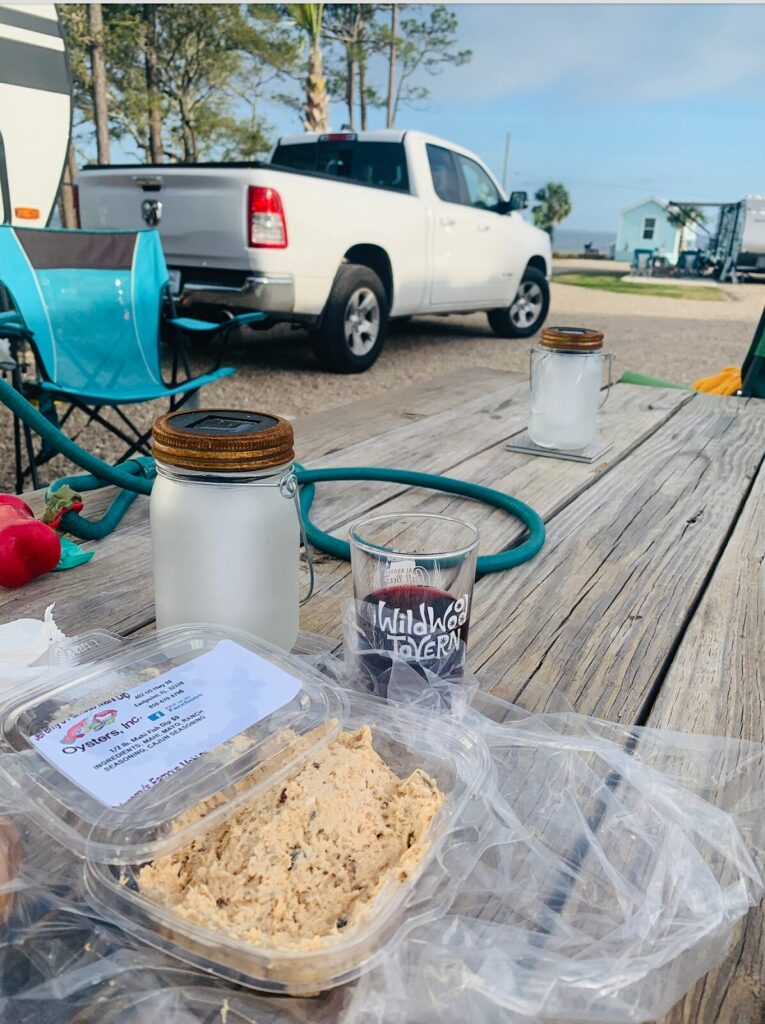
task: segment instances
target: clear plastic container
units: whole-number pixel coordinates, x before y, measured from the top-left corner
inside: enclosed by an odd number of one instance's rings
[[[121,867],[88,862],[84,874],[87,901],[99,914],[127,932],[165,952],[239,984],[263,990],[298,995],[326,989],[351,981],[366,971],[411,929],[442,915],[453,898],[456,880],[449,870],[449,853],[459,842],[475,842],[476,832],[468,824],[467,803],[479,794],[491,766],[483,741],[462,726],[431,714],[390,704],[376,697],[349,692],[342,727],[351,730],[365,724],[371,725],[375,750],[397,775],[404,777],[419,767],[435,779],[445,799],[431,827],[428,852],[404,884],[392,880],[357,920],[350,932],[332,936],[321,948],[304,951],[283,951],[236,940],[229,935],[197,925],[139,891],[135,877],[142,863]]]
[[[184,812],[212,794],[220,794],[220,805],[207,819],[212,826],[230,809],[295,769],[339,733],[344,704],[342,691],[327,687],[319,675],[296,659],[289,659],[245,632],[229,628],[196,625],[169,628],[116,650],[107,642],[108,634],[93,634],[107,652],[101,659],[84,637],[54,653],[55,658],[75,665],[53,673],[0,706],[0,783],[4,783],[8,794],[46,832],[83,858],[119,865],[153,859],[188,841],[190,829],[171,832],[171,824]],[[222,640],[232,640],[301,679],[303,686],[295,698],[275,712],[119,807],[107,806],[72,781],[40,753],[30,739],[54,724],[89,709],[117,693],[182,666],[215,648]],[[235,790],[236,783],[258,766],[265,767],[256,788],[245,794]],[[298,739],[326,722],[322,735],[304,751],[294,752]],[[94,651],[97,659],[89,664],[76,664]]]
[[[492,771],[488,747],[471,729],[426,711],[392,704],[375,697],[330,686],[306,664],[235,631],[193,626],[163,631],[149,639],[129,644],[97,665],[71,668],[0,707],[0,781],[14,788],[15,801],[41,827],[83,858],[84,899],[101,917],[148,944],[201,969],[255,989],[299,995],[331,988],[355,979],[384,957],[411,929],[441,916],[454,898],[457,880],[449,865],[464,843],[476,843],[483,826],[480,796]],[[427,853],[403,883],[392,879],[347,930],[330,936],[318,949],[291,951],[237,940],[228,934],[198,925],[138,889],[136,877],[143,864],[181,847],[227,818],[240,806],[289,776],[341,731],[370,725],[376,752],[402,778],[418,767],[434,778],[445,798],[429,831]],[[163,672],[208,651],[221,639],[233,639],[302,679],[302,691],[288,705],[121,807],[105,807],[68,779],[40,755],[28,740],[39,729],[94,705],[106,692],[135,680],[142,671]],[[215,793],[218,804],[213,812],[179,829],[172,827],[182,813]],[[324,724],[319,741],[296,756],[295,739]],[[235,785],[260,765],[255,784]],[[283,737],[282,730],[292,730],[293,739]]]

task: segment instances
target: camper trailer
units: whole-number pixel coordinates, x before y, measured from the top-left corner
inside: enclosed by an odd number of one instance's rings
[[[50,221],[63,174],[69,144],[71,127],[71,80],[61,28],[54,4],[0,4],[0,221],[24,227],[44,227]]]
[[[765,195],[747,197],[739,202],[721,206],[718,224],[711,255],[717,265],[720,279],[736,281],[738,273],[765,273]]]

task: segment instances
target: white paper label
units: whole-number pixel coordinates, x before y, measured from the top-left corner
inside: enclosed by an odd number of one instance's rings
[[[290,703],[300,691],[302,682],[267,660],[227,639],[208,652],[165,674],[160,675],[46,729],[30,739],[39,752],[71,780],[105,805],[119,806],[143,790],[149,789],[203,754]]]

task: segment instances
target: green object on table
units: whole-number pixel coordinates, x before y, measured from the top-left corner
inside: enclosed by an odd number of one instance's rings
[[[58,565],[54,568],[53,572],[68,570],[74,568],[91,560],[94,555],[93,551],[85,552],[73,541],[66,537],[61,537],[61,557]]]
[[[631,384],[689,391],[693,389],[689,385],[681,384],[646,375],[633,371],[626,371],[621,377],[619,383]]]

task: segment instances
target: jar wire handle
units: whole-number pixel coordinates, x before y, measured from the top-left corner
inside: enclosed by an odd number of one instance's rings
[[[615,354],[611,352],[604,352],[602,354],[604,358],[608,360],[608,377],[606,393],[599,405],[599,408],[603,408],[607,401],[610,394],[613,382],[612,377],[612,373],[613,361],[615,357]]]
[[[313,594],[315,587],[315,569],[311,549],[307,538],[300,505],[298,483],[294,473],[289,473],[283,477],[279,484],[281,495],[294,502],[299,525],[301,538],[309,569],[309,587],[307,595],[300,599],[300,606],[306,604]]]

